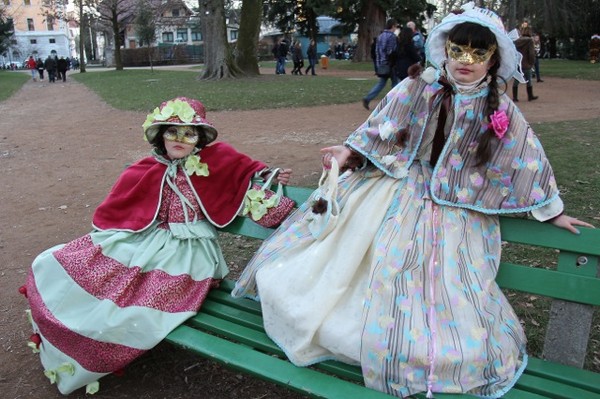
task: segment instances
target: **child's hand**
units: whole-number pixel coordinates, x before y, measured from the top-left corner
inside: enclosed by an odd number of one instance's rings
[[[594,226],[588,223],[584,222],[572,217],[563,214],[553,219],[550,223],[558,227],[563,228],[575,234],[580,234],[579,230],[574,227],[577,225],[587,227],[594,228]]]
[[[341,169],[345,165],[348,159],[351,154],[351,150],[347,147],[342,145],[336,145],[338,146],[327,147],[320,150],[323,155],[322,161],[323,165],[326,169],[331,169],[331,158],[334,157]]]
[[[277,181],[282,184],[285,185],[289,184],[290,178],[292,173],[292,169],[281,169],[277,176]]]

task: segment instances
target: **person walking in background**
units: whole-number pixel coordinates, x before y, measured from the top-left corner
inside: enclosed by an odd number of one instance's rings
[[[285,74],[285,65],[289,49],[287,43],[286,39],[281,39],[278,46],[277,47],[276,58],[277,56],[277,64],[276,71],[277,69],[277,74]]]
[[[515,46],[522,56],[521,67],[526,83],[528,97],[528,101],[533,101],[539,98],[533,94],[532,73],[532,68],[534,67],[536,58],[534,42],[532,36],[531,29],[528,24],[524,22],[520,30],[520,37],[514,42]],[[513,82],[512,93],[514,102],[518,102],[518,90],[519,82],[515,79]]]
[[[292,59],[294,67],[293,66],[292,74],[295,75],[302,75],[302,69],[304,65],[302,50],[302,47],[300,41],[296,41],[293,46],[292,51]]]
[[[540,35],[536,33],[533,37],[533,38],[535,53],[534,71],[537,82],[545,82],[541,79],[539,61],[542,53],[542,48],[541,44]]]
[[[409,21],[406,25],[406,27],[410,28],[412,32],[412,39],[415,47],[420,57],[423,65],[425,61],[425,39],[423,35],[417,27],[414,21]]]
[[[63,57],[65,56],[62,56],[58,59],[57,64],[58,78],[64,82],[66,82],[66,73],[68,69],[68,61]]]
[[[311,71],[311,75],[315,76],[316,75],[315,68],[317,61],[317,48],[316,43],[314,39],[311,39],[307,51],[307,56],[309,64],[305,71],[305,75],[308,75],[309,70]]]
[[[43,60],[39,57],[38,56],[36,63],[36,69],[37,69],[40,81],[43,81],[44,77],[44,64]]]
[[[272,50],[271,51],[273,55],[273,58],[276,62],[275,69],[275,73],[278,74],[279,74],[279,70],[278,53],[278,49],[279,45],[280,45],[278,41],[276,41],[273,46]]]
[[[393,55],[397,46],[397,38],[394,32],[398,26],[396,19],[387,19],[385,30],[377,37],[376,52],[376,73],[379,79],[378,81],[369,92],[362,100],[362,104],[365,109],[369,110],[369,104],[381,91],[385,86],[388,79],[390,79],[393,88],[398,82],[396,76],[393,72]]]
[[[26,60],[25,64],[26,68],[30,70],[31,76],[34,83],[37,79],[36,80],[37,70],[37,63],[33,56],[31,54],[27,60]]]
[[[600,35],[596,33],[591,36],[589,46],[589,50],[590,62],[593,64],[599,62],[600,58]]]
[[[398,80],[401,81],[407,77],[408,77],[408,70],[412,65],[420,63],[422,60],[415,47],[413,39],[413,30],[407,26],[407,27],[401,29],[398,39],[398,45],[396,50],[395,59],[394,71]]]
[[[56,74],[57,66],[55,58],[50,55],[49,54],[44,63],[44,67],[48,74],[48,78],[49,82],[54,83],[56,79]]]

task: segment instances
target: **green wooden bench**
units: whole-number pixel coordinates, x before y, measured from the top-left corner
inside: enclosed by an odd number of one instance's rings
[[[548,224],[519,218],[501,217],[502,239],[511,245],[524,244],[530,246],[547,248],[558,253],[556,267],[533,267],[503,260],[497,280],[501,288],[552,298],[551,316],[547,327],[544,360],[530,357],[528,367],[515,386],[503,397],[510,399],[585,399],[600,398],[600,374],[581,369],[585,355],[594,313],[600,304],[600,280],[598,273],[600,253],[600,229],[582,229],[582,234],[577,236]],[[287,387],[311,397],[376,399],[390,396],[363,386],[360,368],[329,360],[309,368],[299,368],[287,361],[283,353],[266,335],[263,328],[260,304],[249,299],[233,299],[230,294],[235,282],[226,279],[218,289],[212,291],[199,313],[168,335],[166,340],[230,367]],[[246,218],[240,217],[222,231],[249,237],[265,239],[272,231],[263,228]],[[310,188],[286,187],[286,195],[301,204],[311,192]],[[436,398],[445,399],[474,397],[469,395],[435,394]]]

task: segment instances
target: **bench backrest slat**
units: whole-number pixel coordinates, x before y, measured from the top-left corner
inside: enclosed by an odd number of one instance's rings
[[[569,301],[593,305],[600,306],[600,278],[581,276],[554,270],[550,270],[506,263],[501,263],[500,269],[496,280],[501,287],[507,289],[513,289],[526,292]]]

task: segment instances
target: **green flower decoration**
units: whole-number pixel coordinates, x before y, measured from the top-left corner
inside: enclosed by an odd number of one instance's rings
[[[86,385],[86,394],[88,394],[92,395],[98,392],[99,390],[99,383],[100,382],[96,381]]]
[[[52,370],[44,370],[44,374],[49,380],[51,384],[55,384],[57,380],[58,377],[56,371]]]
[[[34,354],[39,353],[40,353],[40,350],[38,349],[38,345],[31,341],[30,340],[27,344],[27,346],[31,349]]]
[[[201,176],[209,176],[208,164],[200,162],[200,156],[194,155],[190,155],[187,159],[184,166],[186,172],[190,177],[194,174]]]
[[[62,363],[57,369],[56,367],[56,372],[59,373],[67,373],[72,376],[73,375],[75,374],[75,367],[70,363]]]
[[[256,221],[260,219],[268,213],[268,209],[275,207],[277,203],[277,196],[273,195],[267,199],[265,192],[261,189],[253,189],[248,190],[244,199],[244,206],[243,215],[250,214],[251,218]]]
[[[147,115],[146,119],[142,126],[144,131],[156,121],[166,121],[173,117],[177,117],[184,123],[191,123],[195,115],[195,111],[188,103],[181,100],[169,100],[161,110],[159,107],[155,108],[153,112]]]
[[[55,384],[58,379],[58,374],[61,373],[68,373],[72,377],[75,373],[75,368],[72,363],[67,363],[65,362],[53,370],[48,369],[44,371],[44,375],[49,379],[51,384]]]

